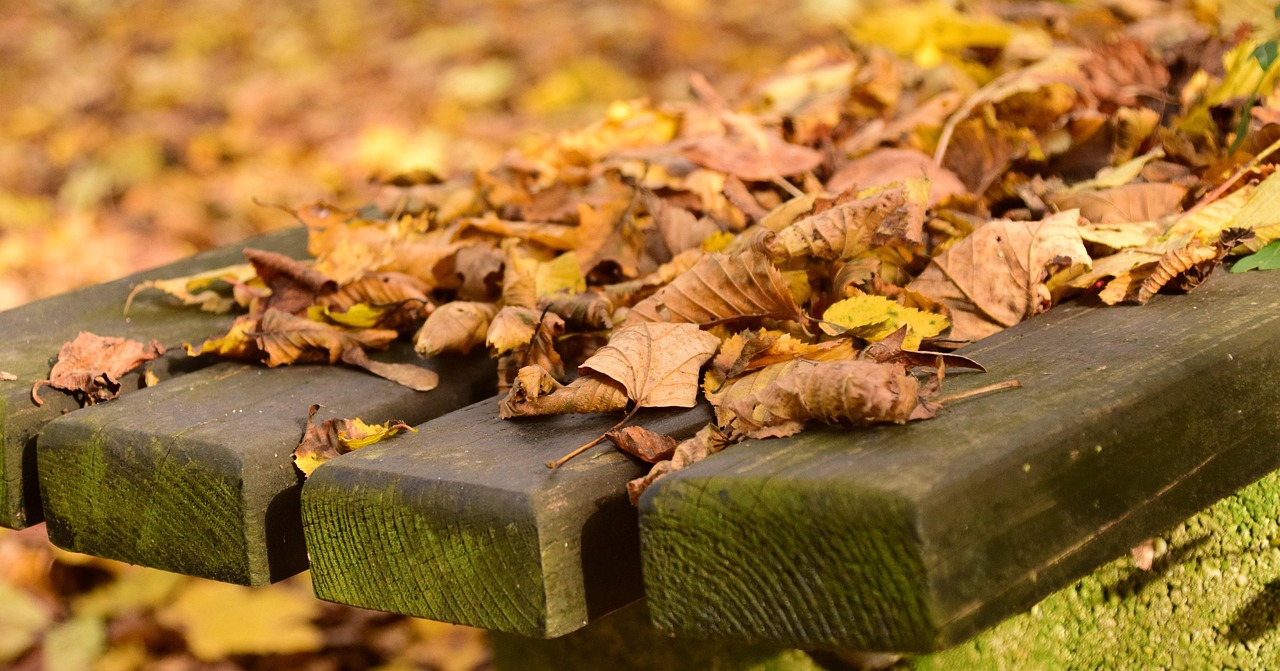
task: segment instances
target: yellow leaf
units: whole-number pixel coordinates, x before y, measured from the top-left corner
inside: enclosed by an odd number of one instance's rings
[[[701,249],[705,252],[710,253],[723,252],[730,244],[736,240],[736,236],[726,231],[719,231],[707,237],[701,244]]]
[[[859,44],[873,44],[885,47],[901,56],[912,57],[920,67],[932,67],[940,64],[946,55],[956,59],[964,49],[976,47],[1000,48],[1004,46],[1014,34],[1013,27],[994,19],[961,12],[942,2],[907,4],[885,2],[876,6],[856,18],[850,28],[851,37]]]
[[[0,603],[5,605],[0,610],[0,663],[8,663],[14,661],[35,643],[41,633],[51,622],[51,615],[39,601],[4,581],[0,581]]]
[[[541,298],[562,292],[578,293],[586,290],[586,281],[582,273],[576,253],[571,251],[560,255],[549,261],[538,264],[535,273],[537,297]]]
[[[136,285],[131,291],[126,301],[124,310],[127,315],[134,299],[143,290],[154,289],[169,294],[188,306],[198,306],[203,312],[224,313],[232,309],[235,304],[234,300],[218,293],[210,288],[216,282],[236,282],[245,283],[257,276],[251,264],[243,263],[207,271],[189,276],[164,280],[150,280]]]
[[[340,442],[351,450],[362,448],[392,437],[402,430],[417,433],[416,429],[401,422],[393,420],[379,424],[368,424],[358,418],[348,420],[347,427],[338,433]]]
[[[243,357],[256,350],[256,341],[249,333],[257,330],[259,323],[259,318],[248,315],[244,315],[236,319],[229,328],[227,332],[221,336],[207,339],[200,345],[194,347],[188,343],[184,343],[184,348],[188,356],[198,356],[208,354],[230,357]]]
[[[823,320],[836,324],[846,329],[853,335],[871,341],[878,341],[890,335],[904,325],[908,326],[908,333],[902,345],[904,349],[918,349],[923,338],[936,336],[944,331],[950,324],[946,317],[903,306],[882,296],[865,295],[842,300],[831,305],[823,315]]]
[[[192,654],[206,662],[222,660],[232,655],[249,654],[289,654],[319,650],[324,644],[320,631],[311,621],[320,615],[320,603],[308,594],[288,589],[258,590],[246,587],[210,581],[198,581],[190,584],[172,604],[158,613],[159,621],[182,632]]]
[[[1256,237],[1245,245],[1248,250],[1254,251],[1277,239],[1280,239],[1280,173],[1272,173],[1268,178],[1258,185],[1249,196],[1248,200],[1232,220],[1229,227],[1253,229]]]
[[[394,307],[374,307],[365,303],[358,303],[348,307],[345,311],[335,312],[330,306],[313,305],[308,308],[307,318],[314,321],[328,321],[345,326],[355,328],[374,328],[380,321]]]

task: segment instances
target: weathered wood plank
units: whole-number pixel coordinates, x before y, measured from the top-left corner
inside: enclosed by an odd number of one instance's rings
[[[51,541],[66,549],[196,576],[249,585],[264,585],[307,568],[299,511],[301,476],[292,465],[292,452],[303,434],[308,408],[313,402],[326,406],[316,422],[328,416],[357,417],[378,423],[394,417],[415,425],[493,393],[494,368],[482,354],[423,363],[441,373],[442,386],[430,392],[417,392],[359,370],[338,366],[297,366],[272,369],[232,363],[220,364],[98,406],[84,409],[47,424],[38,442],[40,479]],[[406,344],[393,353],[402,361],[416,358]]]
[[[36,406],[29,395],[34,382],[46,378],[62,343],[73,339],[79,331],[90,331],[100,335],[128,337],[148,342],[153,338],[170,347],[224,330],[234,317],[175,308],[173,300],[157,293],[139,295],[127,317],[123,314],[124,301],[132,287],[145,280],[178,277],[242,262],[242,247],[251,246],[301,257],[305,252],[305,230],[296,228],[261,237],[107,283],[45,299],[0,313],[0,370],[17,375],[16,381],[0,381],[0,510],[0,527],[22,528],[42,521],[35,465],[35,439],[45,423],[79,406],[70,396],[47,387],[42,395],[46,405]],[[163,377],[208,365],[208,359],[189,359],[179,350],[147,365]],[[125,380],[126,386],[137,387],[136,375]]]
[[[692,636],[725,636],[797,646],[916,651],[941,649],[1021,610],[1153,534],[1280,466],[1280,385],[1271,384],[1280,369],[1280,273],[1219,274],[1189,297],[1159,298],[1145,307],[1095,308],[1068,305],[997,335],[968,352],[987,366],[990,374],[949,377],[948,392],[1010,378],[1022,380],[1024,389],[958,403],[931,421],[864,431],[812,431],[791,439],[743,443],[663,480],[640,501],[646,595],[658,628]]]
[[[595,437],[618,421],[616,416],[569,416],[500,420],[494,398],[425,424],[395,445],[375,446],[342,456],[320,467],[303,488],[304,531],[312,562],[312,581],[320,599],[536,637],[555,637],[580,628],[592,620],[641,596],[635,511],[626,498],[625,483],[648,468],[607,445],[597,447],[553,471],[544,464]],[[646,411],[636,422],[656,431],[687,437],[709,420],[707,407],[684,411]]]

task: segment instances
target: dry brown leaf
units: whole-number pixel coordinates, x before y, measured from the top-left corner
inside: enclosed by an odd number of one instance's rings
[[[31,389],[32,400],[38,405],[44,404],[37,392],[42,387],[49,386],[66,391],[84,393],[84,403],[91,404],[116,398],[121,392],[120,377],[142,364],[164,354],[164,347],[154,340],[148,345],[135,341],[117,337],[106,337],[82,331],[71,341],[64,343],[59,350],[58,359],[50,371],[49,379],[36,382]]]
[[[737,433],[754,438],[789,436],[799,432],[807,421],[815,419],[830,423],[857,426],[885,423],[901,424],[913,419],[927,419],[937,410],[922,396],[919,381],[901,365],[876,363],[869,361],[839,361],[835,362],[800,362],[772,383],[736,404],[734,428]]]
[[[424,357],[431,357],[445,352],[468,353],[475,347],[484,343],[491,322],[498,310],[495,305],[488,303],[454,301],[443,305],[431,313],[415,337],[415,350]]]
[[[782,332],[761,329],[757,331],[745,331],[732,335],[723,342],[709,366],[704,382],[704,387],[709,395],[730,379],[747,372],[782,362],[800,358],[823,361],[854,359],[856,354],[850,340],[844,339],[822,343],[807,343]]]
[[[1094,224],[1152,222],[1182,211],[1182,201],[1186,194],[1186,188],[1175,184],[1132,183],[1104,190],[1067,192],[1048,195],[1047,200],[1059,210],[1078,209],[1083,218]]]
[[[518,372],[508,394],[499,404],[499,416],[504,419],[524,416],[610,412],[625,409],[629,401],[627,393],[619,382],[587,372],[568,385],[562,385],[546,370],[538,366],[526,366]]]
[[[656,480],[669,473],[679,470],[723,449],[731,443],[714,425],[709,424],[697,432],[694,437],[680,442],[674,449],[670,460],[657,462],[645,476],[630,481],[627,486],[629,497],[633,505],[637,504],[640,497]]]
[[[670,261],[661,265],[653,272],[633,280],[603,286],[603,292],[617,305],[631,305],[650,290],[672,282],[677,277],[691,268],[706,255],[701,249],[693,249],[680,253]]]
[[[679,442],[672,437],[654,432],[639,426],[632,426],[613,430],[606,433],[606,438],[612,441],[622,451],[650,463],[666,460],[671,458]]]
[[[978,340],[1048,309],[1053,299],[1045,282],[1055,269],[1089,265],[1090,261],[1079,234],[1080,215],[1074,210],[1053,215],[1038,222],[990,221],[931,261],[930,265],[906,288],[947,305],[952,317],[951,339],[963,341]]]
[[[496,249],[485,244],[476,244],[459,249],[453,260],[454,272],[460,283],[458,290],[458,299],[467,301],[494,302],[501,294],[505,260],[503,254]]]
[[[575,250],[584,274],[589,278],[602,272],[605,276],[611,275],[610,266],[623,277],[632,277],[651,272],[658,267],[658,263],[645,252],[645,232],[642,227],[642,223],[632,216],[633,199],[625,198],[605,203],[596,208],[584,203],[579,205],[578,220],[579,243]]]
[[[807,147],[788,143],[775,131],[762,128],[752,118],[735,115],[730,134],[723,136],[705,136],[691,140],[682,149],[683,156],[695,164],[748,181],[765,181],[807,172],[816,169],[823,161],[822,153]]]
[[[1027,154],[1031,141],[1029,134],[1003,125],[993,127],[983,118],[972,118],[959,123],[951,137],[942,165],[962,180],[970,192],[980,196],[1002,175],[1006,173],[1010,165]]]
[[[17,376],[9,372],[0,370],[0,381],[13,381],[17,380]]]
[[[904,349],[903,345],[907,336],[908,327],[904,326],[889,336],[877,342],[870,343],[858,354],[858,358],[881,363],[893,363],[902,365],[910,369],[920,367],[941,367],[970,369],[985,372],[985,367],[968,357],[958,354]]]
[[[826,184],[827,191],[842,193],[851,189],[865,190],[913,179],[927,178],[930,189],[927,200],[927,206],[933,208],[952,196],[967,193],[967,187],[953,172],[936,164],[931,157],[918,150],[886,147],[877,149],[844,165],[829,178]]]
[[[756,393],[761,391],[792,370],[801,363],[801,359],[796,358],[777,362],[728,378],[721,377],[709,371],[704,380],[703,388],[706,399],[714,408],[716,419],[716,425],[726,430],[733,426],[741,407],[752,407]]]
[[[651,191],[644,190],[640,192],[640,199],[653,220],[669,254],[674,255],[689,249],[698,248],[706,238],[720,231],[719,227],[712,221],[706,218],[700,218],[687,209],[666,201]],[[659,259],[664,262],[670,259]]]
[[[1171,75],[1161,60],[1151,51],[1151,46],[1137,39],[1123,38],[1096,45],[1081,65],[1081,70],[1088,83],[1089,93],[1112,108],[1132,107],[1149,100],[1158,100],[1163,96]]]
[[[810,257],[831,260],[852,258],[872,248],[893,243],[915,246],[921,242],[929,188],[927,180],[909,180],[901,184],[838,205],[824,212],[800,220],[775,234],[765,235],[759,242],[759,248],[775,259]]]
[[[244,254],[260,277],[272,291],[265,301],[260,312],[272,309],[292,314],[303,311],[321,297],[334,293],[339,288],[336,282],[303,263],[278,253],[246,248]]]
[[[513,355],[499,370],[500,388],[505,389],[507,384],[522,366],[535,364],[541,366],[558,379],[563,379],[565,375],[564,364],[554,346],[556,337],[564,333],[565,323],[556,313],[520,307],[508,306],[501,309],[491,322],[486,337],[486,343],[496,355]]]
[[[583,292],[574,294],[558,294],[541,298],[537,306],[540,311],[545,310],[560,316],[568,326],[578,330],[596,331],[613,329],[612,315],[615,308],[612,300],[606,294],[594,292]]]
[[[621,328],[614,332],[609,341],[580,366],[580,371],[591,371],[616,381],[621,384],[637,407],[694,407],[697,402],[699,369],[714,353],[720,343],[720,339],[690,323],[642,323]]]
[[[415,323],[429,313],[434,306],[426,295],[430,288],[421,279],[401,273],[368,273],[341,287],[333,294],[318,299],[317,303],[329,312],[346,313],[359,304],[377,312],[376,326],[382,328],[401,328]]]
[[[342,360],[349,350],[367,347],[382,349],[395,339],[397,334],[394,330],[376,329],[351,330],[297,316],[275,309],[268,309],[263,315],[255,336],[258,348],[267,355],[267,365],[272,367],[297,363],[322,361],[332,364]]]
[[[751,251],[732,255],[718,254],[707,255],[652,296],[635,305],[630,311],[624,323],[630,325],[648,322],[684,322],[703,325],[743,318],[767,318],[795,320],[801,317],[799,308],[779,272],[765,255]]]
[[[212,354],[226,357],[248,359],[252,358],[259,352],[255,338],[251,334],[257,332],[259,328],[260,316],[252,314],[238,316],[223,335],[207,339],[200,345],[194,347],[188,343],[183,345],[188,356],[196,356]]]
[[[579,230],[575,227],[563,224],[525,221],[515,221],[501,220],[493,216],[476,218],[461,219],[461,230],[474,229],[506,238],[517,238],[531,242],[556,250],[572,250],[579,246]]]

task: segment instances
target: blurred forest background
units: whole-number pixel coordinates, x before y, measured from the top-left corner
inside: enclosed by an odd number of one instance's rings
[[[257,0],[33,0],[5,3],[0,13],[0,310],[162,263],[295,222],[272,204],[297,205],[321,199],[352,206],[371,196],[369,177],[416,169],[446,172],[488,165],[531,134],[575,126],[598,117],[608,102],[620,98],[684,99],[688,73],[701,71],[722,91],[733,92],[746,74],[768,68],[800,49],[840,39],[857,0],[764,0],[724,4],[709,0],[557,1]],[[0,531],[0,668],[73,670],[286,669],[485,669],[489,652],[478,631],[315,601],[305,575],[262,591],[223,585],[62,552],[50,546],[39,526],[22,532]]]

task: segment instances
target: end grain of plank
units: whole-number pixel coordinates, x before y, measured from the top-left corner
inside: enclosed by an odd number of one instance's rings
[[[614,415],[566,416],[500,420],[496,397],[428,423],[397,446],[372,446],[323,464],[308,480],[303,491],[304,530],[312,561],[312,582],[317,595],[326,600],[546,639],[565,634],[641,596],[635,510],[626,498],[625,483],[649,468],[608,445],[596,446],[555,471],[544,464],[601,434],[618,420]],[[710,419],[709,408],[701,406],[691,410],[643,411],[635,421],[657,432],[689,436]]]
[[[373,423],[395,418],[415,425],[493,393],[494,367],[483,355],[428,362],[442,377],[441,387],[429,392],[417,392],[359,370],[338,366],[298,366],[270,369],[234,363],[219,364],[105,404],[78,411],[48,424],[38,442],[39,465],[50,539],[65,549],[195,576],[248,585],[265,585],[308,568],[299,512],[301,477],[292,464],[292,452],[303,434],[308,408],[314,402],[326,406],[316,421],[334,416],[358,417]],[[417,358],[405,344],[396,353],[402,361]]]
[[[122,312],[129,291],[143,280],[179,277],[243,262],[242,248],[250,246],[300,257],[305,256],[305,230],[293,228],[201,254],[182,261],[95,286],[38,301],[0,313],[0,369],[17,375],[17,379],[0,383],[0,527],[19,529],[36,524],[43,520],[36,474],[36,438],[45,423],[79,407],[70,395],[46,387],[43,394],[44,406],[35,405],[29,392],[36,381],[46,378],[62,343],[73,339],[80,330],[107,336],[120,336],[148,342],[153,338],[170,347],[222,331],[231,323],[234,315],[216,315],[176,306],[176,302],[156,292],[139,295],[127,317]],[[208,359],[188,359],[180,349],[146,365],[164,378],[210,364]],[[125,388],[138,386],[137,374],[124,379]]]
[[[790,439],[745,442],[660,481],[639,503],[646,593],[656,626],[681,635],[727,637],[801,647],[926,652],[958,643],[1127,551],[1130,547],[1280,466],[1280,307],[1280,273],[1218,274],[1187,297],[1161,297],[1144,307],[1093,308],[1070,304],[1005,331],[965,352],[988,367],[989,374],[949,377],[949,392],[1016,377],[1024,389],[960,402],[930,421],[861,431],[813,430]]]

